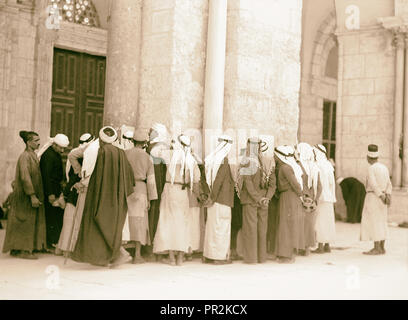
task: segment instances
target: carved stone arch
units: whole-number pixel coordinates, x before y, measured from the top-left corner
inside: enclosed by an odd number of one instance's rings
[[[311,71],[312,79],[312,93],[332,100],[336,99],[337,94],[336,90],[327,90],[327,87],[337,86],[337,79],[330,78],[325,76],[325,72],[327,60],[332,49],[337,46],[337,39],[334,33],[336,28],[336,14],[333,10],[322,23],[319,28],[316,37],[312,61],[312,67]]]

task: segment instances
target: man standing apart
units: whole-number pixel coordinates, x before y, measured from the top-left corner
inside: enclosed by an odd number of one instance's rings
[[[371,250],[363,253],[369,255],[374,255],[385,254],[385,239],[387,238],[388,232],[387,219],[388,209],[391,199],[392,186],[387,167],[378,161],[379,154],[377,145],[369,144],[368,149],[367,160],[370,165],[368,169],[366,184],[366,196],[362,215],[361,226],[361,241],[374,241],[374,248]]]

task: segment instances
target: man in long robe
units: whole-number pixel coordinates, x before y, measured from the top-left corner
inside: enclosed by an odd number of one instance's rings
[[[95,138],[90,133],[84,133],[79,140],[79,146],[70,151],[68,155],[66,170],[67,178],[67,183],[63,191],[66,204],[64,212],[63,225],[56,251],[56,255],[61,255],[65,252],[71,252],[71,245],[74,234],[74,230],[75,220],[77,216],[76,213],[76,208],[78,196],[78,191],[74,186],[81,181],[81,174],[84,151]]]
[[[160,207],[161,197],[166,181],[167,166],[165,161],[161,154],[162,152],[166,152],[169,148],[168,142],[168,133],[167,129],[164,125],[156,123],[151,127],[149,135],[149,139],[146,152],[152,157],[154,165],[155,182],[157,194],[157,199],[151,201],[148,215],[149,217],[149,226],[150,242],[153,243],[157,228],[160,212]],[[153,245],[145,246],[145,251],[148,260],[154,260],[156,259],[153,254]],[[157,258],[162,257],[159,254]]]
[[[148,210],[150,207],[150,201],[157,199],[157,193],[155,181],[153,160],[146,152],[143,148],[146,141],[145,134],[140,130],[133,132],[125,133],[125,138],[133,142],[134,147],[125,151],[128,160],[132,167],[135,181],[134,193],[127,199],[128,203],[128,216],[125,225],[124,233],[128,238],[123,240],[134,242],[135,248],[135,254],[133,260],[133,264],[145,262],[141,256],[141,245],[151,245],[149,231]]]
[[[34,151],[38,149],[40,138],[35,132],[20,131],[20,135],[23,139],[26,145],[26,149],[20,156],[17,163],[14,184],[14,190],[11,198],[6,233],[3,248],[4,253],[8,252],[12,255],[27,259],[38,259],[32,251],[40,251],[46,248],[46,232],[44,208],[44,193],[39,162],[37,156]]]
[[[44,152],[40,151],[40,165],[45,197],[45,210],[47,233],[47,245],[49,251],[54,252],[59,240],[60,235],[63,225],[63,219],[64,211],[60,206],[58,200],[62,192],[62,183],[64,179],[64,174],[62,160],[62,154],[64,150],[69,144],[68,137],[62,134],[58,134],[47,143],[51,144]],[[48,145],[46,144],[43,149]]]
[[[233,141],[229,136],[222,136],[217,140],[220,142],[214,151],[205,158],[205,163],[207,180],[211,186],[210,198],[213,205],[207,208],[207,219],[205,232],[204,249],[203,256],[207,259],[212,260],[214,264],[218,264],[229,263],[231,230],[231,208],[234,204],[234,182],[230,166],[228,160],[228,155],[231,150]]]
[[[316,157],[316,162],[319,169],[319,175],[322,186],[322,190],[316,210],[316,220],[315,224],[316,236],[316,240],[318,243],[318,248],[312,252],[321,254],[331,252],[330,243],[334,241],[336,236],[335,229],[335,223],[334,204],[336,200],[334,169],[333,164],[327,159],[326,149],[323,145],[319,144],[315,146],[314,150]]]
[[[378,161],[379,154],[377,145],[368,145],[368,151],[367,160],[370,165],[368,169],[366,188],[367,193],[366,196],[362,215],[361,226],[361,241],[374,241],[374,248],[363,254],[374,255],[385,254],[385,241],[388,236],[388,226],[387,222],[388,208],[391,200],[392,186],[390,179],[388,168],[383,164]]]
[[[275,148],[275,153],[276,169],[278,172],[277,178],[278,210],[276,242],[276,254],[279,263],[291,263],[295,261],[294,254],[294,250],[299,242],[299,238],[303,232],[303,226],[299,217],[302,212],[303,181],[302,177],[303,173],[300,166],[297,163],[294,157],[295,151],[293,147],[289,146],[280,146]]]
[[[347,217],[346,221],[350,223],[360,223],[365,200],[366,192],[364,184],[357,179],[353,177],[349,177],[345,178],[339,178],[338,183],[341,189],[341,192],[345,202],[347,210]]]
[[[121,250],[122,238],[122,233],[128,208],[127,203],[127,197],[133,193],[134,179],[132,167],[127,159],[124,151],[112,145],[117,138],[116,130],[109,126],[101,129],[99,134],[100,142],[100,146],[96,163],[89,182],[81,227],[79,232],[78,239],[74,252],[72,254],[72,259],[79,262],[87,262],[95,265],[104,266],[111,264],[115,265],[122,261],[122,252],[126,250]]]
[[[316,241],[315,226],[316,218],[316,214],[315,210],[318,204],[318,201],[321,195],[322,190],[322,186],[319,175],[319,169],[315,161],[315,157],[313,147],[306,143],[302,142],[296,146],[299,157],[297,164],[301,167],[303,174],[303,198],[306,199],[308,198],[313,201],[308,210],[303,206],[304,218],[304,247],[298,249],[298,255],[309,255],[311,247],[315,247]]]

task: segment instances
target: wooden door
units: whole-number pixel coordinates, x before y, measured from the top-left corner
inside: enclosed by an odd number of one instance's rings
[[[79,137],[84,133],[88,132],[96,136],[103,124],[103,114],[105,82],[106,58],[92,55],[55,48],[54,53],[52,96],[51,136],[55,136],[59,132],[67,135],[70,141],[70,145],[67,152],[78,145]]]

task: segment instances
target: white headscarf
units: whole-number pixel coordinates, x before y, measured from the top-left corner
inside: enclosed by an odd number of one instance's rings
[[[41,147],[37,153],[37,157],[40,159],[42,155],[49,147],[55,143],[56,144],[64,148],[68,147],[69,143],[69,140],[67,136],[63,134],[58,134],[53,138],[49,138],[47,143],[42,147]]]
[[[160,142],[169,143],[169,134],[167,129],[164,125],[159,123],[155,123],[151,128],[153,130],[157,132],[157,136],[149,142],[152,142],[150,143]]]
[[[183,177],[184,171],[185,169],[185,173],[189,172],[190,180],[190,188],[193,189],[194,175],[194,170],[197,163],[194,157],[191,153],[190,142],[190,138],[184,135],[180,135],[175,139],[173,141],[173,148],[170,162],[168,168],[171,180],[171,184],[173,184],[175,180],[176,173],[176,169],[177,165],[180,165],[180,176]]]
[[[91,176],[95,167],[99,149],[99,139],[96,139],[88,145],[84,152],[82,167],[81,175],[83,179],[85,179]]]
[[[299,154],[299,159],[302,165],[305,170],[308,177],[308,188],[313,187],[315,196],[317,193],[318,182],[319,172],[319,168],[315,161],[315,155],[313,151],[313,147],[306,143],[302,143],[297,144],[297,150]]]
[[[86,149],[89,145],[91,142],[95,140],[95,137],[89,133],[82,134],[79,140],[79,146],[76,148]],[[69,180],[69,172],[71,167],[71,163],[69,159],[70,158],[67,158],[66,167],[66,177],[68,182]],[[76,150],[74,149],[70,151],[73,152],[71,151]]]
[[[231,150],[232,146],[232,138],[227,136],[220,136],[219,138],[220,142],[219,143],[213,152],[208,155],[205,159],[205,164],[206,178],[207,182],[211,185],[213,184],[216,177],[219,169],[225,157],[227,157]]]
[[[335,184],[336,186],[334,175],[334,168],[330,162],[327,158],[326,153],[326,148],[322,145],[319,144],[314,147],[314,151],[316,158],[316,162],[319,168],[322,186],[322,191],[321,200],[329,202],[336,202],[335,193]]]
[[[283,162],[287,164],[292,167],[293,170],[296,178],[302,190],[303,190],[303,182],[302,175],[303,177],[303,172],[301,168],[296,162],[294,155],[295,151],[293,147],[285,145],[286,146],[280,146],[276,148],[275,149],[275,155]]]

